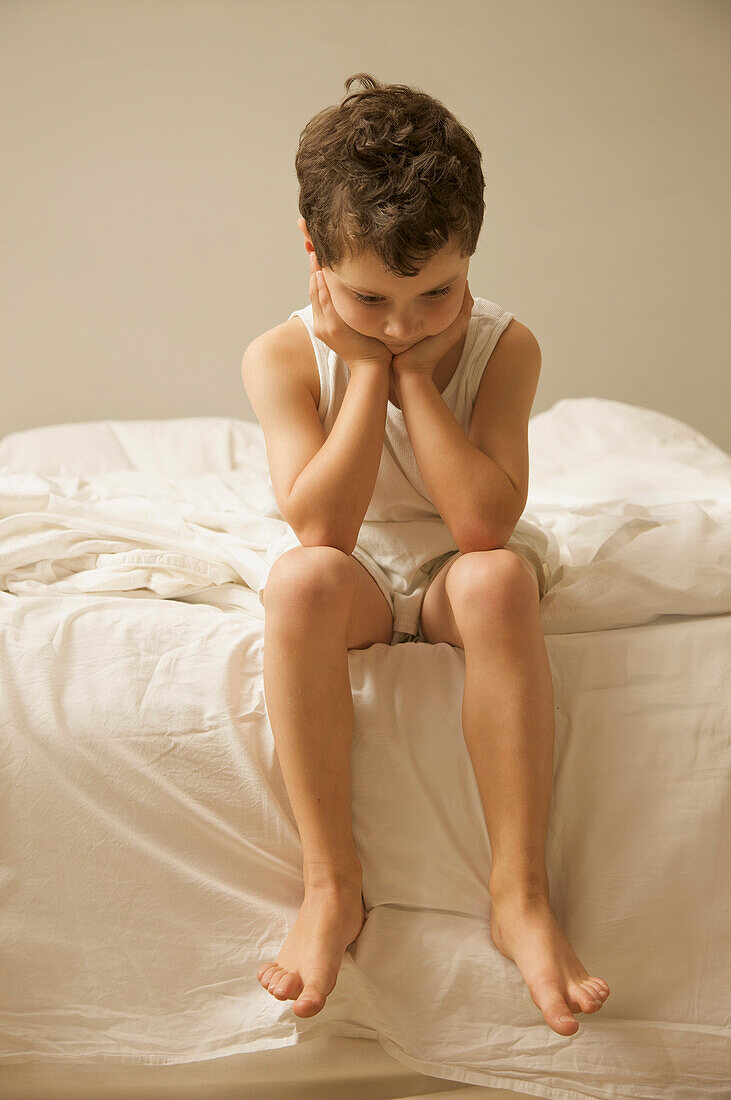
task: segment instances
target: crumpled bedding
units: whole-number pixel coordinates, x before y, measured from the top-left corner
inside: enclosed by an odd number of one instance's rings
[[[250,597],[262,576],[265,547],[287,528],[277,507],[267,469],[263,435],[257,423],[203,418],[194,421],[124,422],[57,426],[12,434],[0,442],[0,589],[15,595],[101,593],[207,602],[220,607],[245,607],[263,617],[261,605]],[[714,614],[731,611],[731,587],[728,582],[729,457],[690,427],[678,448],[678,422],[651,411],[597,399],[564,401],[530,421],[531,489],[516,535],[525,523],[538,528],[550,583],[540,609],[545,635],[644,624],[663,614]],[[230,435],[229,446],[206,455],[202,441],[178,468],[173,455],[189,432]],[[70,428],[87,437],[90,459],[83,475],[76,474],[65,447]],[[222,461],[221,451],[234,467],[201,472],[200,463]],[[35,436],[35,450],[46,460],[35,461],[27,437]],[[615,410],[615,425],[603,410]]]
[[[546,854],[554,909],[586,968],[605,977],[613,991],[605,1006],[568,1039],[547,1028],[515,965],[497,952],[489,936],[489,845],[472,766],[460,733],[464,654],[444,644],[378,645],[348,654],[354,698],[353,813],[368,919],[321,1014],[303,1021],[261,989],[255,975],[262,959],[274,957],[301,903],[301,847],[269,730],[262,680],[263,610],[255,594],[266,546],[284,529],[267,474],[263,437],[256,423],[214,418],[58,425],[11,434],[0,442],[0,851],[0,1064],[35,1059],[181,1063],[288,1044],[324,1033],[376,1038],[396,1059],[426,1074],[557,1098],[718,1096],[728,1078],[728,986],[718,961],[728,953],[729,913],[717,883],[728,879],[728,677],[731,646],[731,458],[691,427],[655,411],[589,397],[562,401],[530,423],[531,489],[523,519],[544,533],[548,588],[540,609],[557,703],[554,791]]]

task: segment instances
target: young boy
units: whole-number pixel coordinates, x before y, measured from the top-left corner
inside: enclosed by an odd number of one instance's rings
[[[533,526],[520,520],[528,493],[528,422],[540,371],[540,349],[532,332],[495,303],[470,296],[467,273],[484,217],[482,156],[470,132],[437,100],[405,85],[383,85],[366,74],[355,75],[364,88],[315,116],[301,133],[295,164],[300,185],[299,221],[309,261],[309,305],[251,343],[241,364],[245,388],[264,433],[272,485],[288,531],[269,548],[260,597],[265,608],[264,685],[268,714],[303,849],[304,902],[278,956],[260,967],[258,979],[277,999],[293,999],[296,1016],[318,1014],[335,985],[344,953],[364,926],[362,871],[352,836],[350,758],[354,718],[347,650],[410,640],[447,643],[464,649],[466,672],[461,723],[480,791],[491,847],[491,935],[498,950],[516,963],[548,1025],[563,1036],[579,1029],[573,1012],[597,1012],[610,992],[606,981],[589,975],[565,937],[551,909],[544,854],[553,769],[553,692],[539,612],[545,581]]]

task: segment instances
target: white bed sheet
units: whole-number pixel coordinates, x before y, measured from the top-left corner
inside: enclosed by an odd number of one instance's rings
[[[300,844],[266,716],[262,679],[263,610],[255,595],[266,545],[282,531],[258,424],[213,418],[58,425],[10,435],[0,442],[0,807],[5,818],[0,835],[0,1066],[22,1062],[185,1063],[278,1047],[326,1035],[375,1038],[399,1062],[428,1075],[551,1097],[711,1097],[727,1086],[729,904],[718,884],[728,880],[729,654],[731,650],[731,458],[692,428],[654,411],[597,399],[564,400],[531,420],[531,490],[524,518],[544,532],[550,585],[540,608],[557,701],[554,788],[547,852],[552,902],[580,959],[612,987],[608,1003],[567,1039],[548,1029],[514,965],[498,953],[489,938],[489,846],[474,774],[460,733],[463,653],[446,645],[376,646],[349,654],[356,723],[353,751],[354,833],[363,865],[367,921],[321,1014],[302,1021],[258,986],[260,959],[274,957],[302,900]]]
[[[192,1063],[96,1065],[91,1061],[0,1064],[0,1096],[5,1100],[397,1100],[409,1100],[427,1095],[434,1100],[517,1100],[515,1091],[460,1084],[410,1070],[387,1054],[376,1040],[332,1035],[290,1045]]]

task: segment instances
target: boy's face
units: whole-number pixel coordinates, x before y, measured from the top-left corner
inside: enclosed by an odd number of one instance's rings
[[[469,272],[469,257],[462,259],[456,245],[450,244],[434,255],[414,277],[400,277],[388,272],[373,253],[362,254],[357,260],[344,261],[335,268],[322,268],[326,284],[336,311],[349,326],[364,335],[378,339],[394,354],[399,354],[418,341],[441,332],[453,323],[461,308]],[[300,218],[307,251],[313,251],[311,241]]]

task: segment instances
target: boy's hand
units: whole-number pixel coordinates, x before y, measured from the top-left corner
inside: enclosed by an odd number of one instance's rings
[[[396,383],[404,373],[418,372],[432,377],[435,368],[447,352],[466,334],[474,303],[467,280],[465,288],[462,307],[454,322],[440,333],[424,338],[399,354],[392,355],[391,367]]]
[[[353,365],[362,362],[379,362],[387,369],[390,365],[392,356],[386,345],[376,339],[363,335],[350,327],[340,316],[335,309],[327,287],[323,273],[313,252],[310,252],[310,272],[309,289],[313,310],[313,325],[316,336],[345,360],[352,372]]]

